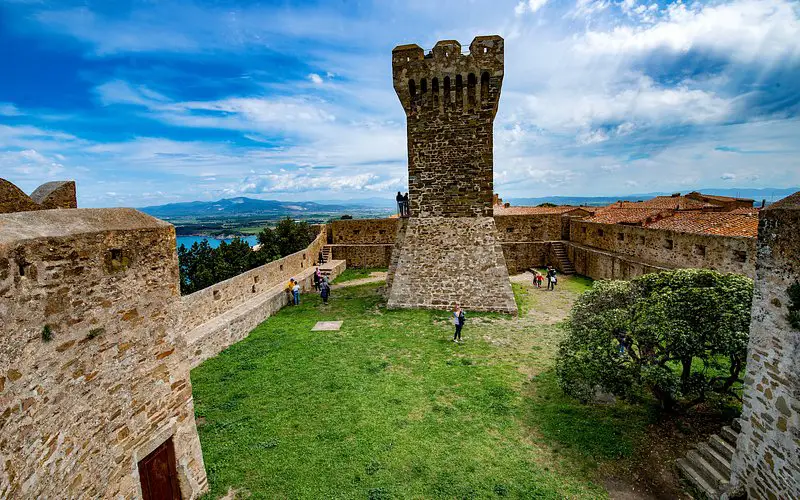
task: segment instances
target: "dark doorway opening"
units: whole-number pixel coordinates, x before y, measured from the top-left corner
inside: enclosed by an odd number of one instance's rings
[[[171,437],[138,463],[143,500],[180,500],[181,496],[177,473],[173,443]]]

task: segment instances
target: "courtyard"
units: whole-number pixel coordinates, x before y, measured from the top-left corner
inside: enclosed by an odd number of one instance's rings
[[[563,276],[555,293],[531,287],[525,274],[511,279],[520,314],[517,319],[497,314],[469,314],[462,344],[453,344],[449,314],[426,310],[388,311],[379,290],[383,282],[337,287],[327,307],[315,294],[303,294],[301,306],[286,308],[257,327],[248,337],[192,371],[197,420],[212,499],[230,492],[253,498],[520,498],[606,497],[645,498],[680,495],[668,462],[682,450],[670,448],[669,434],[702,432],[698,429],[676,429],[658,420],[647,406],[621,403],[583,405],[563,395],[556,383],[552,367],[564,320],[575,297],[592,284],[587,278]],[[343,321],[340,331],[311,331],[318,321]],[[364,278],[358,273],[343,278]]]

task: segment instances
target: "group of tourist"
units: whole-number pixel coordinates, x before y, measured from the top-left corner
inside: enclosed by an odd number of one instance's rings
[[[538,288],[542,288],[542,283],[546,278],[547,284],[547,290],[554,290],[557,283],[556,269],[549,265],[548,264],[546,272],[546,276],[541,274],[538,270],[534,270],[533,281],[533,285]]]
[[[409,217],[409,195],[407,191],[404,196],[401,192],[397,192],[396,199],[398,206],[399,217]]]
[[[324,304],[327,304],[331,289],[328,276],[323,275],[317,266],[312,277],[315,291],[319,292]],[[299,283],[296,279],[291,277],[285,289],[287,294],[290,298],[290,303],[296,306],[300,304],[300,294],[301,288]]]

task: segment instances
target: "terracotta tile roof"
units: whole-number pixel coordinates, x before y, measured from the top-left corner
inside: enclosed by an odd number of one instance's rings
[[[644,223],[649,219],[654,220],[671,215],[671,211],[663,209],[643,207],[627,208],[620,208],[616,205],[607,207],[597,212],[592,218],[588,219],[589,222],[593,222],[609,224],[633,224],[640,225]]]
[[[735,211],[727,212],[677,212],[672,216],[646,225],[648,228],[669,230],[678,232],[727,236],[757,237],[758,225],[758,217],[757,212]]]
[[[704,208],[714,207],[715,205],[687,198],[683,196],[658,196],[648,200],[636,202],[622,201],[608,206],[607,208],[646,208],[659,209],[682,210],[701,210]]]
[[[731,197],[727,196],[715,195],[704,194],[699,192],[693,191],[695,192],[688,193],[687,196],[691,195],[697,197],[701,197],[708,200],[722,202],[726,203],[738,201],[748,201],[752,203],[755,200],[748,198]]]
[[[565,206],[546,207],[516,206],[505,207],[501,205],[494,205],[494,215],[535,215],[539,214],[543,215],[552,214],[565,214],[573,211],[582,210],[592,213],[591,207]]]

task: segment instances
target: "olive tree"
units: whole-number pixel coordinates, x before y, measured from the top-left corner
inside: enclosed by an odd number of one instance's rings
[[[686,407],[704,401],[711,392],[736,397],[745,363],[753,288],[752,280],[744,276],[697,269],[684,269],[644,275],[631,281],[599,281],[576,301],[567,323],[567,336],[560,345],[556,365],[559,383],[565,392],[583,400],[590,400],[598,388],[624,398],[636,398],[649,391],[665,409],[673,409],[678,405]]]

